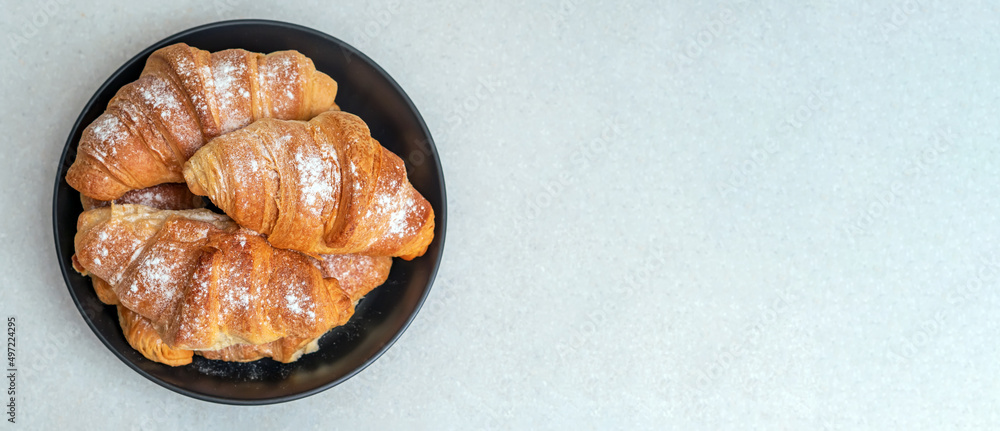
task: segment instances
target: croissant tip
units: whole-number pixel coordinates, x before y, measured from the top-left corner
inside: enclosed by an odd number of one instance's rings
[[[197,170],[191,167],[192,165],[190,159],[185,165],[183,172],[184,179],[191,193],[198,196],[205,196],[208,194],[204,187],[203,187],[201,179],[197,172]]]
[[[82,274],[83,275],[88,275],[87,269],[83,267],[80,263],[76,254],[74,253],[71,258],[73,269]]]

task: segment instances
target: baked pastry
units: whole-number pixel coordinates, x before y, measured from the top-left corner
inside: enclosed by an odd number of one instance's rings
[[[280,51],[266,55],[238,49],[233,49],[210,53],[181,43],[161,48],[150,55],[138,80],[122,87],[110,101],[106,110],[83,131],[75,160],[66,175],[67,183],[84,195],[97,200],[113,200],[128,191],[169,182],[184,182],[181,171],[184,163],[195,151],[211,138],[243,127],[260,118],[308,119],[329,109],[338,109],[334,101],[338,84],[328,76],[316,70],[312,61],[296,51]]]
[[[120,304],[146,318],[165,343],[173,348],[192,350],[216,350],[237,344],[264,344],[286,337],[315,339],[333,327],[345,324],[353,312],[353,302],[334,278],[323,278],[321,272],[309,257],[293,251],[273,248],[260,235],[238,227],[226,217],[206,210],[162,211],[139,205],[115,205],[85,212],[80,216],[76,238],[76,258],[80,269],[108,282]]]
[[[267,357],[286,363],[298,360],[301,356],[318,350],[318,338],[284,337],[266,344],[238,344],[229,346],[219,350],[199,351],[174,348],[166,344],[153,327],[149,320],[119,304],[116,296],[108,283],[100,278],[93,278],[98,295],[106,303],[117,306],[120,324],[126,339],[132,347],[151,360],[173,366],[186,365],[192,361],[193,354],[197,353],[207,359],[242,362],[258,360]],[[345,292],[351,298],[352,304],[356,304],[364,296],[387,279],[392,259],[384,256],[376,257],[353,255],[326,255],[318,262],[325,278],[336,278]]]
[[[315,256],[326,254],[355,254],[397,256],[409,260],[423,254],[433,238],[434,213],[429,203],[408,181],[403,161],[372,138],[366,124],[356,116],[342,111],[328,111],[307,122],[262,119],[242,129],[215,138],[193,155],[184,166],[184,177],[192,193],[206,196],[241,226],[264,234],[275,247],[297,250]]]

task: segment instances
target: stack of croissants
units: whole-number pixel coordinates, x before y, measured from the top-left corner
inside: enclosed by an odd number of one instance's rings
[[[424,255],[434,235],[434,211],[409,182],[403,160],[376,142],[362,118],[339,110],[335,102],[337,82],[315,68],[312,60],[293,50],[263,54],[233,49],[211,53],[179,43],[152,52],[138,80],[121,87],[101,115],[82,132],[75,160],[65,175],[67,183],[81,193],[84,211],[78,219],[73,266],[80,273],[90,276],[100,301],[116,306],[122,331],[131,346],[148,359],[176,367],[191,363],[194,354],[213,360],[252,361],[267,357],[288,363],[317,350],[320,336],[350,319],[358,300],[387,279],[393,256],[408,260]],[[224,214],[206,208],[204,195]]]

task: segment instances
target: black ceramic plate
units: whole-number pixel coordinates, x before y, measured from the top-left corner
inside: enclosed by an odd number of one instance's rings
[[[432,138],[416,108],[396,82],[369,58],[338,39],[311,29],[287,23],[259,20],[238,20],[210,24],[184,31],[160,41],[129,60],[106,81],[86,105],[69,135],[56,175],[53,208],[54,233],[59,263],[70,292],[85,320],[100,340],[129,367],[156,383],[179,393],[203,400],[232,404],[264,404],[288,401],[314,394],[343,382],[377,359],[403,332],[414,317],[430,289],[441,257],[446,223],[445,188],[440,163]],[[77,218],[82,211],[79,194],[64,181],[66,170],[75,159],[78,142],[84,128],[103,112],[110,99],[121,86],[137,79],[148,56],[156,49],[179,42],[210,51],[237,48],[263,53],[294,49],[311,58],[319,70],[331,76],[340,85],[336,101],[343,110],[357,115],[367,122],[375,139],[406,161],[410,181],[430,202],[436,213],[435,238],[424,256],[409,262],[395,259],[388,281],[368,295],[359,303],[354,316],[347,325],[335,329],[320,339],[320,350],[290,364],[284,364],[268,359],[247,363],[228,363],[204,360],[196,355],[193,364],[174,368],[147,360],[128,345],[118,324],[116,310],[101,303],[94,292],[90,280],[72,269],[71,260]]]

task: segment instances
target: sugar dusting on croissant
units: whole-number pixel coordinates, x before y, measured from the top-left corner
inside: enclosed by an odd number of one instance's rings
[[[117,205],[88,211],[81,215],[76,239],[77,261],[87,272],[108,282],[120,304],[147,319],[166,343],[173,348],[196,350],[216,350],[236,344],[264,344],[286,337],[317,338],[331,328],[346,323],[353,312],[353,302],[334,278],[325,278],[309,257],[293,251],[272,248],[260,235],[236,227],[223,216],[203,210],[161,211],[138,205]]]
[[[111,305],[117,305],[120,324],[126,339],[132,347],[151,360],[172,366],[186,365],[192,361],[193,354],[197,354],[208,359],[241,362],[253,361],[265,358],[271,358],[277,361],[286,363],[298,360],[302,355],[315,352],[319,347],[317,338],[284,337],[268,343],[260,344],[236,344],[217,350],[202,350],[198,351],[174,348],[163,341],[148,319],[119,304],[113,291],[106,281],[94,277],[94,287],[102,301]],[[383,256],[376,257],[356,255],[327,255],[317,262],[325,278],[334,278],[338,280],[341,287],[354,303],[375,288],[385,282],[392,262],[391,258]]]
[[[409,260],[424,254],[433,237],[434,213],[429,203],[409,183],[402,160],[373,139],[366,124],[357,116],[339,111],[328,111],[307,122],[263,119],[237,131],[215,138],[199,150],[184,166],[184,177],[193,193],[206,196],[240,225],[266,235],[273,245],[314,255],[327,254],[356,254],[397,256]]]
[[[99,200],[113,200],[128,191],[168,182],[183,182],[182,164],[209,139],[247,125],[259,118],[308,119],[328,109],[338,109],[334,101],[337,91],[337,82],[316,69],[310,59],[295,51],[281,51],[266,55],[238,49],[210,53],[181,43],[162,48],[151,54],[139,79],[122,87],[111,101],[105,111],[83,131],[75,160],[66,177],[67,183],[84,195]]]

